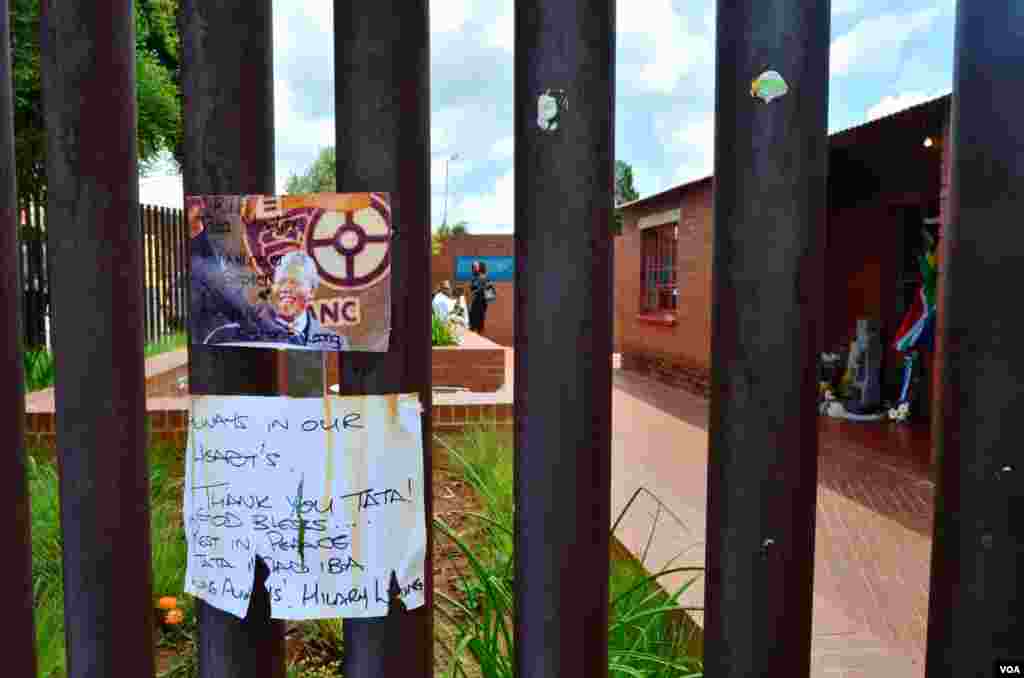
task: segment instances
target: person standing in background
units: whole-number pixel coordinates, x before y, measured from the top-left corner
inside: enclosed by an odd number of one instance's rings
[[[432,307],[434,314],[438,317],[441,322],[447,322],[454,306],[454,302],[451,298],[451,287],[449,282],[446,280],[441,282],[432,300]]]
[[[486,264],[480,260],[472,263],[472,278],[470,287],[469,329],[483,335],[488,301],[486,297],[488,288],[490,284],[487,278],[487,271]]]

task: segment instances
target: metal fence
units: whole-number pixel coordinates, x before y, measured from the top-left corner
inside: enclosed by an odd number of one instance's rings
[[[713,365],[708,482],[705,666],[709,678],[752,676],[807,677],[810,670],[817,437],[815,362],[821,343],[830,20],[828,0],[718,0],[717,22]],[[611,411],[611,245],[615,55],[615,0],[518,0],[515,5],[516,423],[515,658],[521,678],[607,675]],[[60,465],[68,676],[152,676],[154,663],[142,347],[150,326],[139,301],[145,242],[167,224],[138,227],[132,2],[43,2],[43,86],[47,117],[49,212],[60,232],[49,234],[55,321],[57,455]],[[953,169],[939,320],[945,360],[935,431],[939,476],[932,560],[926,673],[929,678],[998,675],[998,660],[1024,654],[1024,541],[1019,447],[1024,318],[1013,303],[981,302],[1019,286],[1024,234],[1018,227],[1024,181],[1024,125],[1019,118],[1024,19],[1017,0],[958,2],[952,127]],[[418,392],[429,414],[429,94],[428,0],[387,0],[365,3],[335,1],[336,140],[339,190],[393,192],[398,228],[393,250],[392,345],[387,353],[334,355],[344,394]],[[181,1],[186,193],[269,193],[274,189],[271,0]],[[4,322],[0,361],[6,368],[0,426],[12,451],[0,456],[0,535],[7,547],[10,634],[4,661],[10,676],[35,675],[31,553],[18,323]],[[200,673],[204,678],[284,676],[283,626],[272,620],[260,586],[244,621],[200,605]],[[345,623],[346,677],[431,675],[430,578],[424,608]],[[190,352],[192,392],[263,394],[290,392],[292,376],[321,368],[303,352],[238,351],[208,347]],[[19,313],[11,80],[7,0],[0,0],[0,238],[0,309],[8,321]],[[751,96],[751,81],[768,68],[782,74],[790,92],[768,103]],[[430,417],[424,420],[425,469],[430,469]]]
[[[150,205],[140,205],[138,222],[144,245],[143,308],[146,343],[152,343],[184,331],[187,326],[186,250],[187,244],[187,227],[182,210]],[[19,208],[19,243],[21,284],[22,292],[23,345],[30,348],[51,347],[50,329],[52,312],[50,301],[49,264],[45,210],[37,203],[27,203]]]

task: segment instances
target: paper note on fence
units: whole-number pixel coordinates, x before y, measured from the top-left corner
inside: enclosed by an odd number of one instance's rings
[[[383,616],[388,613],[392,580],[397,584],[395,600],[411,610],[424,604],[426,532],[421,407],[417,393],[396,395],[307,398],[243,396],[192,396],[184,498],[188,561],[185,590],[220,609],[244,618],[249,605],[257,555],[270,569],[266,583],[273,619],[300,619]]]

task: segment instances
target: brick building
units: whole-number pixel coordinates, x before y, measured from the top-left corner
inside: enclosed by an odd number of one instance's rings
[[[827,224],[822,224],[826,250],[825,312],[822,350],[836,351],[851,341],[858,317],[872,317],[880,320],[883,340],[888,347],[919,286],[916,256],[923,246],[922,227],[937,233],[945,200],[949,95],[830,136]],[[625,368],[641,370],[704,395],[708,393],[710,370],[713,221],[713,177],[706,177],[621,206],[624,233],[615,240],[615,346]],[[883,368],[887,394],[899,387],[903,360],[898,353],[887,347]],[[928,403],[929,384],[922,384],[923,408]]]
[[[514,235],[462,235],[453,237],[442,243],[441,252],[432,256],[432,293],[443,280],[448,280],[454,288],[465,287],[465,283],[456,281],[456,262],[458,257],[473,257],[514,256],[515,244]],[[495,343],[509,347],[513,345],[514,333],[514,282],[494,282],[498,300],[488,305],[483,335]]]

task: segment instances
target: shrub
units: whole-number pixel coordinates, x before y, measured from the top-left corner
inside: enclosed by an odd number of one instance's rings
[[[512,449],[493,432],[479,429],[468,433],[456,449],[435,437],[484,504],[484,514],[471,514],[481,527],[472,540],[454,532],[441,518],[434,518],[435,528],[454,545],[468,563],[469,571],[460,576],[461,601],[437,591],[436,610],[456,629],[454,646],[446,648],[452,659],[448,675],[452,678],[478,672],[484,678],[514,678],[515,673],[512,624],[514,617],[514,497]],[[699,678],[704,675],[701,660],[687,655],[688,639],[670,617],[679,610],[678,598],[696,579],[696,575],[671,596],[656,584],[659,578],[678,572],[700,572],[702,568],[672,568],[650,575],[636,562],[611,560],[608,644],[610,676],[665,678]]]
[[[457,337],[451,324],[443,321],[435,314],[431,313],[431,346],[453,346],[458,345]]]

